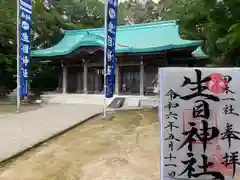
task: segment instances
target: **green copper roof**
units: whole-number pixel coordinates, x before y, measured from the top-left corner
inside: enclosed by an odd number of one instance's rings
[[[192,55],[197,58],[200,59],[207,59],[208,57],[202,50],[200,46],[194,51],[193,51]]]
[[[171,49],[188,47],[193,46],[197,46],[201,43],[198,41],[194,41],[184,40],[180,38],[178,31],[178,26],[175,21],[160,21],[146,24],[142,24],[119,26],[117,28],[116,51],[118,53],[128,53],[149,52],[153,52]],[[35,50],[31,51],[31,57],[46,57],[64,55],[68,54],[80,47],[93,46],[104,46],[104,28],[97,28],[95,29],[91,29],[73,30],[65,31],[63,39],[57,44],[49,48],[40,50]]]

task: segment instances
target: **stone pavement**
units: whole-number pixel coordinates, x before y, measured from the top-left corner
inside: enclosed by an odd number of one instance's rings
[[[44,101],[48,103],[68,104],[84,104],[103,105],[104,98],[103,94],[87,94],[89,95],[83,94],[57,94],[51,93],[53,94],[48,94],[42,95],[43,102]],[[159,99],[157,95],[155,96],[149,96],[129,95],[114,95],[114,97],[112,98],[107,98],[106,100],[106,104],[108,105],[117,97],[124,97],[125,99],[123,106],[124,107],[129,108],[142,106],[143,107],[150,107],[155,106]]]
[[[102,112],[103,107],[99,105],[88,105],[84,104],[70,105],[63,104],[61,105],[48,105],[40,109],[23,113],[10,115],[5,117],[0,118],[0,161],[3,161],[33,146],[75,125],[93,116]]]

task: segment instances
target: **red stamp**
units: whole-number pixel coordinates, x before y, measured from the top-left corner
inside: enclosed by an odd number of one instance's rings
[[[206,83],[206,85],[209,91],[213,92],[214,94],[218,94],[222,93],[227,89],[228,85],[228,80],[224,77],[225,76],[219,73],[214,73],[210,75],[211,80]]]

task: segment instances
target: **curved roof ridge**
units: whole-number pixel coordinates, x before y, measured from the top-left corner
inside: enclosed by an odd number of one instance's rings
[[[91,38],[92,36],[95,37],[97,39],[103,40],[104,42],[104,36],[98,35],[92,32],[86,31],[86,33],[83,38],[85,38],[86,36],[86,38],[90,36]]]
[[[163,24],[155,24],[149,25],[151,24],[144,26],[140,26],[132,27],[117,29],[120,30],[122,31],[123,30],[130,30],[143,29],[150,28],[163,27],[174,26],[178,26],[176,24],[170,23],[167,23]]]
[[[46,51],[50,51],[48,50],[54,49],[59,46],[62,46],[60,45],[65,43],[63,42],[67,40],[66,36],[68,35],[64,34],[63,38],[57,43],[50,47],[44,49]],[[43,51],[43,49],[37,49],[38,50],[34,50],[35,53]],[[32,51],[31,52],[32,54]]]
[[[117,26],[120,28],[135,28],[140,27],[144,27],[148,26],[147,27],[151,26],[152,28],[152,26],[161,25],[165,25],[176,24],[176,21],[174,20],[171,20],[167,21],[156,21],[149,23],[135,24],[127,25]]]
[[[104,46],[104,40],[105,40],[104,36],[98,35],[91,32],[90,34],[90,32],[86,32],[86,33],[83,38],[84,41],[88,41],[89,40],[87,39],[92,37],[96,38],[96,40],[103,48]],[[130,47],[130,46],[117,43],[116,45],[118,46],[131,48]],[[82,42],[82,40],[79,40],[79,42]],[[93,40],[90,40],[89,43],[91,41],[92,43]],[[100,42],[102,43],[99,43]]]
[[[167,26],[172,25],[176,26],[177,25],[175,20],[170,20],[168,21],[157,21],[150,23],[137,24],[125,25],[117,26],[117,30],[131,30],[144,28],[160,26]],[[74,34],[75,35],[79,33],[90,32],[97,32],[102,31],[105,29],[103,28],[90,28],[92,29],[87,29],[71,30],[67,30],[63,32],[68,35]]]
[[[196,47],[202,42],[196,41],[186,40],[182,39],[179,35],[178,26],[175,20],[171,21],[160,21],[151,23],[120,26],[117,27],[118,31],[117,32],[118,34],[116,40],[116,53],[127,53],[150,52],[160,51],[164,50],[178,48],[183,48],[192,46]],[[87,46],[104,46],[105,35],[104,34],[104,28],[99,28],[95,29],[87,29],[68,31],[64,33],[64,37],[58,43],[51,47],[46,49],[31,51],[31,57],[41,57],[65,55],[70,53],[80,47]]]

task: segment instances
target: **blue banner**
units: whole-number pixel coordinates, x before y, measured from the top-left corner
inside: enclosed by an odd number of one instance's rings
[[[108,0],[107,9],[107,34],[107,40],[106,57],[106,95],[105,93],[106,98],[109,98],[113,97],[114,91],[114,86],[115,62],[115,54],[116,36],[117,20],[118,4],[118,0]]]
[[[20,7],[19,16],[20,19],[19,24],[20,46],[20,55],[19,59],[20,63],[20,95],[21,97],[26,96],[28,96],[28,88],[29,82],[28,78],[29,70],[30,52],[30,48],[31,28],[32,8],[32,4],[31,0],[19,0]]]

